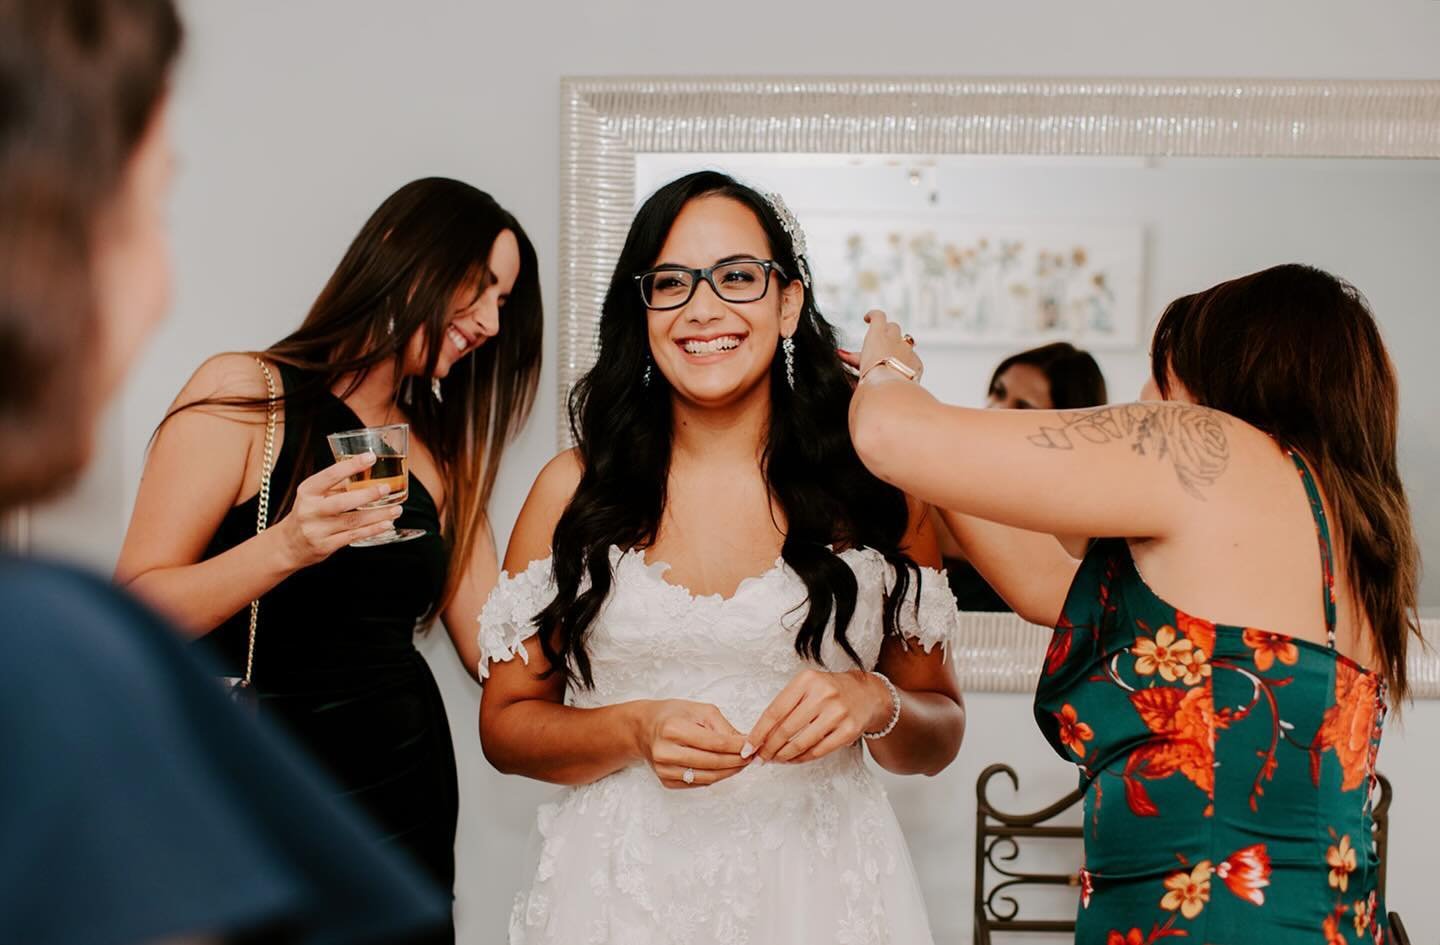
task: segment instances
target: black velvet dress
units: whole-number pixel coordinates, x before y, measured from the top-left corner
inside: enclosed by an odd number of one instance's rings
[[[427,535],[407,542],[366,548],[343,548],[325,561],[295,573],[261,598],[253,676],[262,712],[285,726],[342,787],[346,796],[374,818],[386,843],[407,852],[447,894],[453,892],[455,831],[458,812],[457,772],[449,727],[438,686],[413,640],[417,624],[433,611],[443,591],[448,559],[435,501],[413,474],[397,528],[423,528]],[[296,442],[296,424],[288,424],[271,479],[277,495],[290,482],[296,455],[308,450],[320,469],[334,462],[324,434],[365,426],[340,398],[325,397],[310,442]],[[237,675],[243,672],[249,615],[248,606],[203,638],[202,644]],[[254,536],[258,496],[228,511],[205,553],[207,560]],[[286,390],[294,390],[303,376],[281,365]]]

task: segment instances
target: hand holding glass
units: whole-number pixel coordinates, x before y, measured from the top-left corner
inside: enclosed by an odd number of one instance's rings
[[[408,424],[401,424],[366,428],[330,434],[327,440],[338,463],[370,451],[376,458],[373,464],[351,476],[344,486],[349,492],[381,485],[389,486],[389,493],[377,501],[360,506],[361,509],[373,509],[403,503],[408,497]],[[389,530],[378,535],[350,543],[352,547],[369,547],[411,540],[425,534],[423,529],[406,528]]]

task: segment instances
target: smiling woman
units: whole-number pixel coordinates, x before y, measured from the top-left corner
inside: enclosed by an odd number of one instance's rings
[[[801,234],[783,204],[718,173],[701,173],[668,184],[647,201],[634,222],[607,294],[601,325],[602,356],[577,388],[570,407],[577,448],[556,458],[540,475],[513,531],[504,577],[481,616],[482,744],[500,770],[574,787],[538,820],[545,841],[530,893],[519,898],[509,931],[512,944],[634,940],[691,945],[745,940],[753,945],[830,945],[838,941],[930,942],[928,923],[898,825],[860,744],[879,765],[898,773],[938,773],[954,759],[964,732],[964,709],[946,649],[958,620],[925,511],[863,469],[847,437],[846,416],[852,385],[836,352],[834,331],[813,305]]]
[[[730,197],[716,194],[697,198],[682,207],[662,251],[662,262],[635,277],[646,309],[650,349],[662,376],[683,400],[714,406],[756,389],[772,367],[782,337],[793,344],[805,290],[799,281],[789,279],[783,266],[772,259],[766,236],[750,208]],[[673,259],[707,267],[690,269]]]
[[[489,196],[459,181],[435,178],[411,182],[387,199],[362,228],[299,329],[264,352],[220,355],[201,365],[160,426],[148,459],[116,577],[166,612],[252,684],[263,709],[285,724],[332,772],[347,792],[448,891],[453,884],[453,848],[458,798],[449,728],[436,684],[411,638],[437,615],[445,622],[464,665],[474,674],[479,654],[470,628],[498,574],[485,511],[505,444],[523,423],[534,394],[540,360],[541,302],[534,250],[519,223]],[[408,453],[393,472],[407,477],[388,505],[381,460],[369,453],[333,462],[326,434],[397,423],[409,424]],[[376,547],[346,547],[388,533],[398,525],[423,537]]]

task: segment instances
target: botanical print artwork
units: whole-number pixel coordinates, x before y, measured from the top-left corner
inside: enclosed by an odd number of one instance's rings
[[[922,341],[934,343],[1030,345],[1061,339],[1092,347],[1129,348],[1139,343],[1143,232],[1139,225],[1093,224],[998,224],[917,218],[880,220],[844,215],[813,214],[806,218],[817,303],[821,311],[847,334],[863,333],[863,314],[880,307]]]

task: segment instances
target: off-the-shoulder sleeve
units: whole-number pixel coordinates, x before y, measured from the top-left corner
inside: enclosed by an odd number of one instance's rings
[[[905,637],[919,643],[924,651],[929,652],[938,644],[947,651],[957,641],[960,623],[958,606],[945,572],[920,566],[919,609],[915,605],[917,589],[912,580],[899,616],[900,628]]]
[[[478,634],[480,653],[478,674],[481,681],[488,678],[490,661],[507,661],[518,655],[528,664],[528,654],[523,643],[537,632],[533,620],[553,599],[555,592],[551,557],[531,562],[526,570],[513,576],[502,574],[499,582],[487,600],[478,619],[480,627]]]

